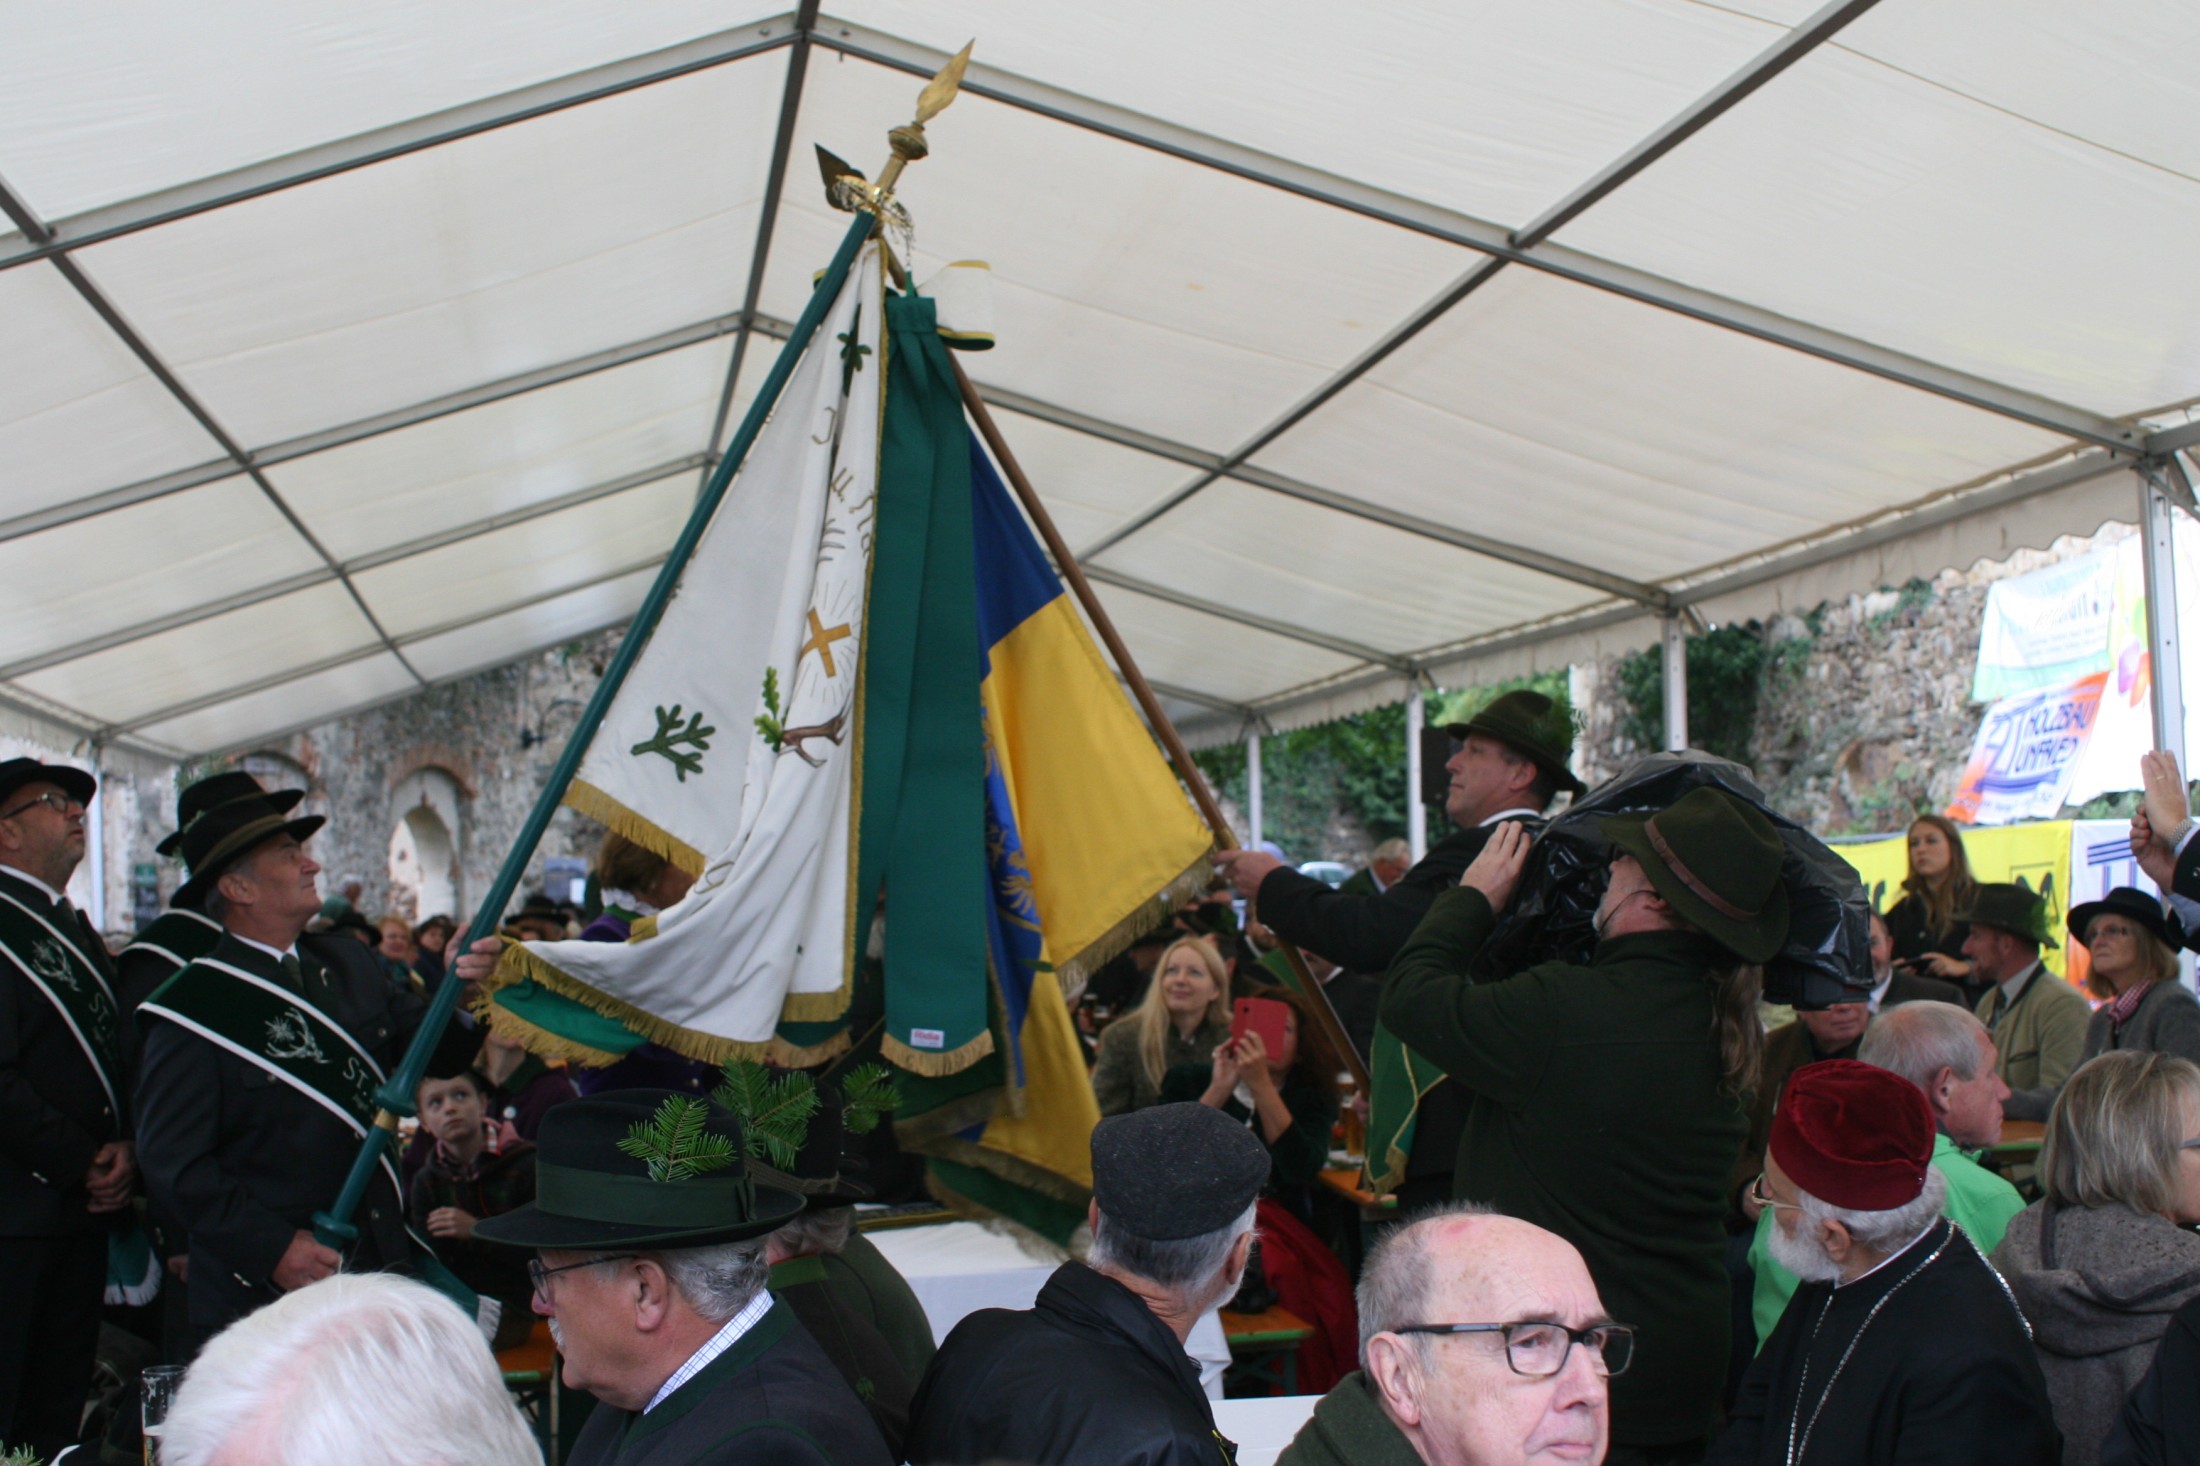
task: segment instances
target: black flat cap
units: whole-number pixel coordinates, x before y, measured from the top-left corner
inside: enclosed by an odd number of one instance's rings
[[[1271,1173],[1269,1151],[1246,1125],[1230,1119],[1217,1109],[1196,1102],[1159,1105],[1102,1120],[1092,1134],[1091,1151],[1095,1200],[1109,1220],[1148,1242],[1178,1240],[1214,1232],[1235,1221],[1254,1202]]]
[[[46,764],[34,758],[22,757],[0,762],[0,799],[5,799],[24,786],[39,782],[52,783],[68,797],[80,803],[88,803],[96,791],[96,782],[91,774],[72,766]]]

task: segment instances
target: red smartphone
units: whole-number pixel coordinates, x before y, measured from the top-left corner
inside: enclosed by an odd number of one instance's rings
[[[1256,998],[1239,998],[1234,1001],[1231,1037],[1233,1042],[1241,1038],[1249,1031],[1259,1034],[1270,1058],[1283,1054],[1286,1044],[1286,1026],[1291,1010],[1288,1004],[1274,999]]]

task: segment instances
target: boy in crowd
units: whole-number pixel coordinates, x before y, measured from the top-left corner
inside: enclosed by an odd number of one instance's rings
[[[474,1241],[473,1230],[479,1220],[511,1211],[535,1198],[535,1148],[526,1141],[504,1139],[506,1130],[488,1117],[489,1082],[476,1070],[468,1067],[446,1077],[423,1077],[415,1095],[421,1126],[434,1140],[433,1150],[409,1182],[408,1215],[414,1229],[431,1239],[439,1256],[471,1289],[504,1305],[493,1347],[501,1351],[527,1339],[533,1323],[525,1254]]]

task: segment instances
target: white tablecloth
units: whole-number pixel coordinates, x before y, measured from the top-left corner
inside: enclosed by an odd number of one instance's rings
[[[1217,1426],[1224,1436],[1239,1445],[1238,1466],[1270,1466],[1311,1415],[1321,1396],[1302,1395],[1218,1401],[1214,1408]]]
[[[865,1234],[906,1278],[925,1311],[937,1339],[942,1341],[957,1322],[969,1313],[986,1308],[1029,1309],[1057,1263],[1036,1258],[1012,1240],[972,1221],[873,1231]],[[1218,1315],[1211,1310],[1195,1324],[1185,1350],[1200,1366],[1202,1383],[1211,1399],[1222,1399],[1221,1376],[1230,1356]]]

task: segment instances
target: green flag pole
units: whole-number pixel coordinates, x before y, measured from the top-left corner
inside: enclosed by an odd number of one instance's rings
[[[338,1249],[358,1236],[351,1220],[402,1116],[415,1114],[414,1093],[429,1060],[453,1014],[461,985],[455,974],[455,959],[476,941],[492,935],[604,717],[670,601],[678,581],[741,464],[878,219],[866,211],[853,220],[727,450],[713,472],[575,728],[453,958],[453,970],[437,990],[401,1064],[374,1096],[379,1112],[331,1209],[314,1215],[314,1232],[321,1244]]]

